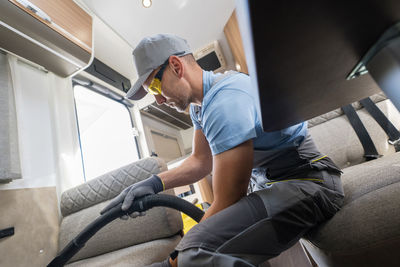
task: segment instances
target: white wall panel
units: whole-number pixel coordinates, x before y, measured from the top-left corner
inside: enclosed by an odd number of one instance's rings
[[[19,143],[21,162],[22,179],[14,181],[8,185],[0,186],[0,189],[9,189],[34,187],[55,186],[56,182],[56,175],[54,157],[54,140],[52,134],[52,127],[49,104],[50,100],[49,96],[50,84],[46,73],[18,60],[14,56],[9,56],[13,84],[15,93],[19,138]]]
[[[47,73],[18,60],[14,56],[8,55],[12,74],[12,79],[15,92],[21,162],[22,179],[0,186],[0,189],[34,188],[39,187],[57,186],[57,192],[58,196],[65,190],[83,182],[83,173],[77,128],[71,79],[67,78],[61,78],[51,73]]]

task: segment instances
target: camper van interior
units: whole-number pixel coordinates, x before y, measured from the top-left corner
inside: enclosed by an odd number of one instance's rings
[[[63,263],[55,263],[50,266],[147,266],[167,259],[181,241],[213,204],[216,190],[213,171],[208,172],[198,181],[166,190],[158,195],[174,196],[172,202],[181,201],[185,212],[169,204],[154,204],[151,209],[137,208],[134,218],[121,219],[120,206],[115,209],[114,218],[91,232],[90,239],[81,245],[74,238],[83,234],[85,227],[108,216],[99,213],[126,188],[179,166],[194,153],[195,124],[189,107],[182,111],[156,102],[157,95],[145,94],[139,99],[128,98],[127,94],[140,77],[133,52],[143,38],[161,33],[177,35],[187,40],[197,64],[203,69],[215,74],[227,75],[233,71],[247,74],[252,86],[246,90],[255,98],[255,109],[261,121],[263,131],[272,133],[304,122],[318,149],[339,167],[345,196],[340,210],[328,220],[313,227],[273,257],[262,255],[270,252],[259,252],[259,267],[400,266],[400,155],[400,34],[400,4],[398,0],[328,1],[164,0],[0,0],[0,266],[47,266],[73,242],[76,246]],[[258,266],[248,263],[241,265],[215,263],[201,266]],[[257,251],[255,243],[248,248]]]

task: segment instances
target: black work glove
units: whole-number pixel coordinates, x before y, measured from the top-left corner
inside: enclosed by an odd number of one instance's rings
[[[105,207],[99,214],[103,214],[114,207],[121,203],[123,203],[121,208],[123,211],[127,211],[133,203],[134,199],[142,197],[148,195],[156,194],[164,190],[164,186],[162,180],[157,175],[153,175],[148,178],[144,180],[134,184],[126,188]],[[138,216],[138,212],[134,212],[130,217],[134,217]],[[129,217],[124,216],[120,219],[126,219]],[[145,215],[143,213],[139,215]]]

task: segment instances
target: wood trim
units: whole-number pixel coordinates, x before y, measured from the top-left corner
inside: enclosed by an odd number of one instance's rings
[[[52,21],[51,23],[42,18],[32,11],[26,8],[14,0],[9,0],[9,1],[29,14],[66,38],[85,50],[90,53],[92,52],[92,17],[83,10],[72,0],[30,0],[30,2],[39,8],[49,16]]]
[[[205,178],[201,179],[198,183],[200,190],[201,195],[204,202],[209,202],[207,203],[212,204],[213,200],[213,194],[211,186],[206,176]]]
[[[224,33],[227,39],[228,43],[230,47],[236,63],[240,65],[240,71],[244,73],[248,74],[248,69],[245,55],[242,40],[236,15],[236,11],[234,11],[226,24],[224,28]]]
[[[183,186],[175,187],[174,190],[175,195],[179,195],[186,192],[190,191],[191,189],[189,185],[187,185]]]

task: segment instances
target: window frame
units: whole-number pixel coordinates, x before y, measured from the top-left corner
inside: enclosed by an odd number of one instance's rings
[[[74,106],[75,116],[77,125],[78,137],[82,165],[83,171],[84,182],[87,182],[87,178],[86,175],[84,158],[83,154],[81,136],[78,116],[77,111],[75,92],[75,86],[79,86],[84,87],[109,99],[118,103],[122,104],[123,107],[125,107],[128,113],[132,129],[136,128],[135,125],[130,108],[134,106],[134,105],[123,97],[114,92],[110,89],[106,87],[88,80],[88,82],[82,83],[73,78],[72,83]],[[138,136],[132,133],[135,143],[136,148],[138,155],[138,160],[142,159],[142,152],[141,154],[138,138]]]

